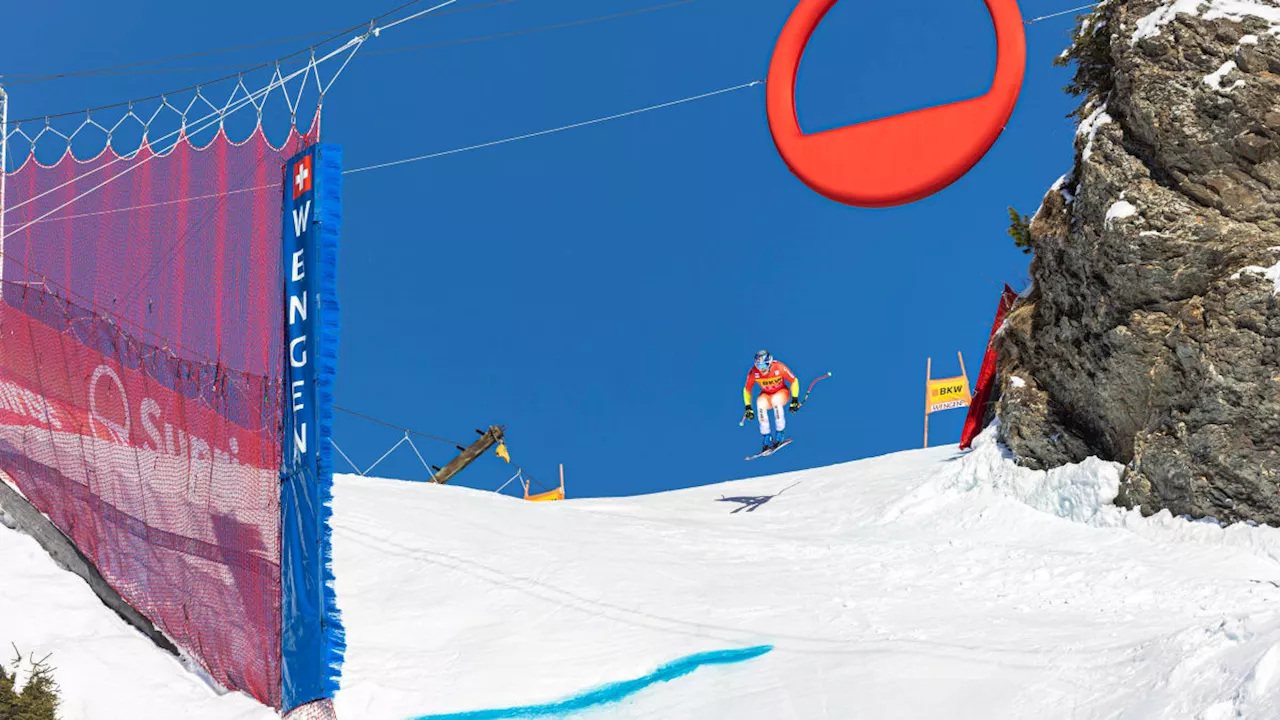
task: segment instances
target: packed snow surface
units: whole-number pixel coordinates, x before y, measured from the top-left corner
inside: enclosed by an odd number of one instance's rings
[[[349,648],[337,709],[343,720],[512,716],[477,711],[564,703],[619,682],[634,693],[571,713],[574,718],[1200,718],[1280,718],[1280,529],[1141,515],[1111,505],[1120,484],[1120,466],[1094,459],[1046,473],[1017,468],[987,432],[968,454],[951,447],[908,452],[836,466],[639,497],[535,503],[463,488],[340,476],[335,501],[335,565]],[[237,694],[220,695],[103,610],[80,581],[55,569],[29,538],[0,528],[0,641],[52,656],[67,699],[65,718],[270,718],[273,714]],[[626,685],[690,656],[743,651],[742,658]]]
[[[0,524],[0,661],[9,664],[16,650],[39,659],[48,656],[48,663],[55,668],[54,678],[61,688],[60,720],[113,719],[256,720],[273,716],[247,695],[222,692],[182,666],[179,660],[162,651],[100,603],[89,586],[78,577],[60,569],[33,539]],[[24,685],[25,677],[20,675],[17,682]]]

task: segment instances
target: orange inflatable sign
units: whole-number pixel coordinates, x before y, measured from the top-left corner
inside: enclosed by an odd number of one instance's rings
[[[795,175],[816,192],[828,198],[852,206],[874,208],[908,204],[935,194],[958,180],[976,165],[996,142],[1013,113],[1022,85],[1026,61],[1024,26],[1016,0],[985,0],[994,24],[997,46],[997,66],[991,90],[980,97],[807,135],[800,130],[795,104],[795,84],[800,61],[811,35],[837,0],[801,0],[788,20],[776,44],[768,73],[766,99],[770,130],[781,157]]]

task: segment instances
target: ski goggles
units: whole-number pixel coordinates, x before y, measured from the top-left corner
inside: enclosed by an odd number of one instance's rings
[[[757,354],[755,361],[755,367],[762,371],[767,370],[770,366],[772,362],[772,358],[766,354]]]

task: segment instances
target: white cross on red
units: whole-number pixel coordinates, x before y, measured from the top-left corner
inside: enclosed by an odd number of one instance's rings
[[[295,170],[295,175],[293,180],[294,188],[294,197],[296,198],[311,190],[311,157],[307,156],[297,163]]]

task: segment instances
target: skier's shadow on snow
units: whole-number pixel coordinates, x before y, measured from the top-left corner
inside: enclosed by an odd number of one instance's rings
[[[740,503],[740,507],[732,510],[730,514],[735,514],[742,511],[753,512],[760,507],[774,498],[799,484],[802,481],[798,481],[773,495],[755,496],[721,497],[716,501],[723,502],[729,502]]]

